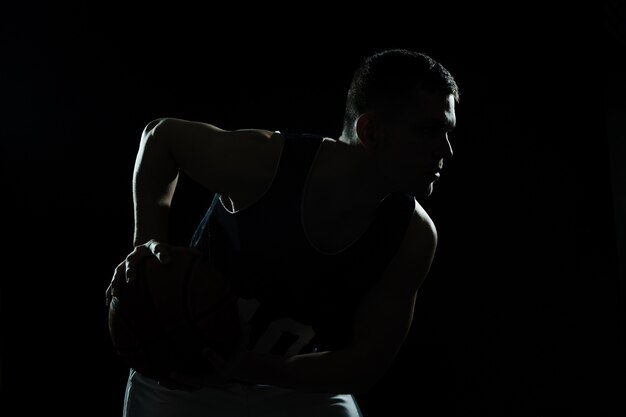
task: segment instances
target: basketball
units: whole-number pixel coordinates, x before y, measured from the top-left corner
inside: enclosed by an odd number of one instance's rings
[[[238,297],[233,285],[198,252],[186,248],[172,247],[170,251],[170,262],[162,265],[155,256],[144,258],[139,265],[135,279],[129,283],[124,283],[114,296],[109,306],[108,321],[110,335],[115,349],[131,368],[167,386],[176,386],[169,376],[172,371],[193,375],[212,372],[211,365],[202,355],[203,348],[210,347],[226,360],[234,349],[241,331],[237,301]]]

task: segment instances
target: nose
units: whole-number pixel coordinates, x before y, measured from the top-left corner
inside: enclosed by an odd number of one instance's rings
[[[449,158],[453,156],[453,150],[447,135],[447,133],[440,142],[441,145],[439,149],[437,149],[438,167],[441,170],[443,167],[443,163],[444,159]]]
[[[442,136],[440,141],[439,142],[440,146],[437,150],[438,155],[437,156],[442,159],[447,158],[449,158],[453,156],[453,150],[447,134],[447,133],[443,136]]]

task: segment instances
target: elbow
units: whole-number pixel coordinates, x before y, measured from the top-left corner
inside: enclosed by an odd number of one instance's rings
[[[142,132],[141,139],[141,144],[145,146],[148,142],[152,143],[158,138],[163,138],[165,132],[167,131],[168,127],[171,123],[172,118],[159,118],[153,120],[146,124]],[[158,139],[161,141],[163,139]]]
[[[141,135],[140,149],[143,153],[148,152],[154,152],[155,149],[169,149],[170,144],[167,138],[169,136],[168,131],[171,124],[171,118],[158,118],[160,119],[155,119],[146,124]]]
[[[142,135],[143,136],[149,135],[155,132],[157,127],[165,122],[169,119],[164,117],[163,118],[159,118],[152,120],[146,124],[143,130]]]

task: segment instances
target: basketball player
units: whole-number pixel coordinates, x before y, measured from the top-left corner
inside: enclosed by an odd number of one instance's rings
[[[206,351],[217,372],[198,378],[177,374],[175,379],[195,390],[168,389],[131,369],[126,392],[124,412],[125,417],[164,416],[361,416],[353,394],[367,392],[390,367],[410,328],[418,290],[429,270],[437,244],[436,226],[417,200],[429,196],[442,171],[444,159],[453,156],[448,134],[456,125],[455,106],[459,99],[458,86],[448,70],[425,54],[394,48],[371,54],[356,70],[347,96],[343,130],[337,139],[301,132],[284,132],[255,129],[227,131],[207,123],[170,118],[154,120],[145,127],[136,160],[133,182],[135,217],[134,249],[116,269],[107,296],[127,279],[133,279],[138,259],[151,255],[168,262],[168,212],[180,170],[216,195],[190,245],[207,252],[215,266],[240,287],[240,314],[245,323],[246,336],[244,346],[228,360]]]

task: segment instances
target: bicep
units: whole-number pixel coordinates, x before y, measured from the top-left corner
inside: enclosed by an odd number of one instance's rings
[[[410,330],[419,287],[429,272],[436,246],[436,233],[432,222],[420,214],[416,214],[411,221],[405,237],[396,255],[380,279],[366,294],[359,304],[356,317],[353,338],[353,345],[356,350],[365,356],[368,361],[374,365],[381,375],[391,365]]]
[[[232,130],[224,130],[207,123],[170,118],[166,118],[158,125],[159,133],[165,137],[173,159],[180,169],[200,184],[212,191],[228,196],[247,195],[265,179],[267,173],[271,173],[279,157],[281,143],[271,131],[256,129]]]

